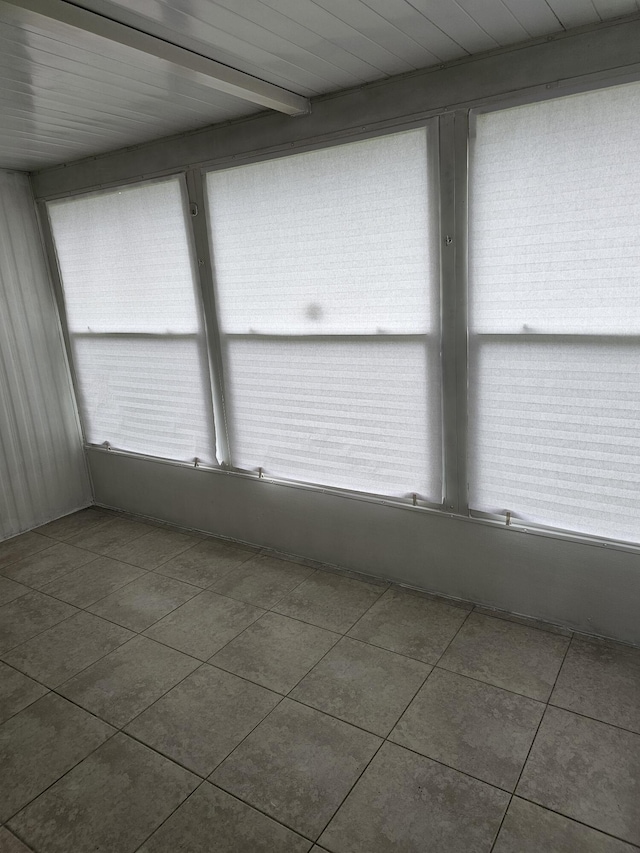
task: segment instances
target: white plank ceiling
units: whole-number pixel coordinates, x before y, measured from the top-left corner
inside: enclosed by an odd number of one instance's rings
[[[640,0],[78,0],[74,4],[298,94],[311,97],[572,28],[640,11]],[[262,106],[216,91],[185,74],[178,65],[0,0],[0,168],[33,170],[258,112]]]

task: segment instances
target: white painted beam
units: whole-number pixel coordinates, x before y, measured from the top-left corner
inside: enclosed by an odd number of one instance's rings
[[[45,18],[73,28],[81,30],[144,53],[171,64],[177,72],[195,82],[263,107],[290,115],[302,115],[310,112],[310,102],[306,98],[216,61],[119,22],[74,5],[64,0],[3,0],[1,1],[20,10],[25,14],[20,18],[25,24],[35,18]]]

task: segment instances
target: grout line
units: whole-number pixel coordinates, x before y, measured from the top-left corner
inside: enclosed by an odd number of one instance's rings
[[[548,708],[549,707],[548,700],[552,694],[565,661],[571,644],[571,639],[565,650],[562,660],[558,669],[547,700],[545,703],[545,708],[538,724],[525,758],[522,765],[508,803],[495,835],[491,848],[490,853],[493,853],[496,844],[507,814],[516,791],[518,787],[536,741]]]

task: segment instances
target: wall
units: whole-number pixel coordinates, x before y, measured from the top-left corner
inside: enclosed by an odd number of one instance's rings
[[[97,450],[87,452],[98,503],[366,573],[382,576],[435,592],[491,605],[640,645],[640,622],[637,604],[640,599],[640,552],[585,542],[578,537],[529,532],[451,514],[390,505],[224,473],[190,468]],[[468,108],[546,97],[640,77],[640,19],[586,29],[314,100],[312,115],[293,119],[267,114],[44,171],[33,177],[37,197],[46,198],[201,165],[240,162],[279,152],[300,150],[404,126],[436,114],[455,115],[464,126]],[[447,178],[447,150],[441,174],[458,193],[462,193],[466,152],[465,146],[449,146],[451,173]],[[464,265],[464,239],[454,240],[461,270]],[[455,227],[453,209],[448,200],[442,217]],[[464,286],[452,263],[451,276]]]
[[[0,172],[0,541],[91,503],[92,498],[59,322],[42,248],[28,176],[18,173]]]

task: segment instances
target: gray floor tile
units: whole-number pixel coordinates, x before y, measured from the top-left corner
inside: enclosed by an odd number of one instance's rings
[[[274,607],[275,611],[330,630],[345,633],[356,621],[380,596],[386,587],[351,579],[331,572],[317,571]]]
[[[557,680],[550,702],[555,705],[640,733],[640,650],[606,641],[586,641],[574,638]]]
[[[422,663],[350,638],[342,638],[338,644],[321,660],[291,693],[291,697],[384,737],[388,734],[431,671],[431,667]]]
[[[4,573],[4,569],[12,563],[18,560],[43,550],[55,543],[47,537],[34,532],[27,532],[6,540],[0,543],[0,573]]]
[[[55,520],[40,527],[36,531],[57,540],[65,541],[76,535],[90,531],[105,521],[113,519],[113,515],[96,507],[88,507]]]
[[[271,557],[257,556],[234,569],[210,588],[214,591],[266,609],[271,607],[313,573],[313,569],[291,562]]]
[[[385,743],[364,773],[319,840],[320,844],[335,853],[463,853],[488,853],[509,801],[507,793],[390,743]]]
[[[419,659],[427,663],[436,663],[469,614],[464,610],[413,592],[391,588],[350,631],[349,635],[395,652]]]
[[[10,827],[35,848],[50,853],[94,853],[97,849],[103,853],[133,853],[139,846],[198,785],[198,778],[144,746],[118,733],[12,819]]]
[[[0,606],[10,602],[29,592],[29,588],[6,577],[0,575]]]
[[[636,853],[637,848],[560,815],[518,798],[514,797],[510,804],[502,827],[492,853],[561,853]]]
[[[213,785],[204,782],[140,849],[139,853],[175,853],[181,851],[192,853],[224,853],[307,853],[311,843]]]
[[[33,678],[52,688],[56,687],[97,660],[135,636],[131,631],[82,611],[4,654],[4,659],[10,664]]]
[[[141,632],[178,607],[199,593],[199,588],[186,583],[149,572],[105,597],[89,605],[87,609],[96,614],[134,631]]]
[[[85,757],[114,733],[112,728],[59,696],[49,693],[0,726],[0,820],[5,821]]]
[[[5,664],[0,662],[0,724],[34,702],[48,692],[47,688],[37,683],[20,672]]]
[[[570,629],[548,623],[531,617],[521,616],[489,607],[484,607],[480,605],[476,605],[473,609],[477,614],[499,618],[519,624],[520,624],[571,638],[573,633]]]
[[[545,708],[543,704],[525,697],[439,669],[435,669],[417,695],[391,734],[390,740],[496,786],[513,791],[534,738]]]
[[[472,613],[443,656],[439,666],[542,701],[548,700],[569,643],[567,638],[503,620]]]
[[[26,594],[5,605],[0,608],[0,654],[24,642],[37,634],[62,621],[77,612],[77,608],[35,591]]]
[[[87,531],[82,532],[72,537],[68,541],[72,544],[90,551],[102,556],[108,556],[110,551],[118,546],[132,541],[151,531],[154,527],[143,523],[112,516],[107,520]]]
[[[553,707],[548,707],[517,789],[518,794],[539,804],[636,845],[640,845],[640,736],[624,730]]]
[[[210,591],[203,591],[199,595],[168,615],[145,632],[149,636],[202,660],[208,659],[265,612],[251,605],[218,595]]]
[[[233,569],[255,556],[257,550],[248,546],[243,546],[213,538],[208,538],[159,567],[157,571],[162,574],[191,583],[202,588],[207,588],[225,576]]]
[[[197,543],[201,537],[192,535],[167,528],[159,527],[152,529],[144,535],[124,544],[120,544],[109,550],[108,556],[137,566],[146,569],[155,569],[163,563],[188,549]]]
[[[211,781],[273,817],[308,838],[316,838],[348,792],[381,743],[380,739],[310,708],[285,699],[271,713],[212,774]]]
[[[196,660],[143,637],[135,637],[59,687],[58,692],[95,714],[118,727],[122,727],[195,669],[199,665]]]
[[[55,543],[50,547],[13,563],[4,569],[5,576],[31,587],[40,589],[46,584],[95,559],[95,555],[82,549],[63,543]]]
[[[283,694],[288,693],[340,638],[339,634],[268,611],[209,660],[213,664]]]
[[[46,585],[41,589],[45,593],[79,607],[84,608],[104,598],[142,575],[146,574],[145,570],[105,557],[97,557],[90,563],[81,567]]]
[[[126,731],[191,770],[203,776],[209,775],[215,768],[238,744],[280,701],[280,696],[264,688],[205,664],[182,681],[129,724]]]
[[[3,853],[31,853],[30,848],[26,847],[16,836],[4,827],[0,827],[0,850]]]

